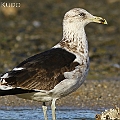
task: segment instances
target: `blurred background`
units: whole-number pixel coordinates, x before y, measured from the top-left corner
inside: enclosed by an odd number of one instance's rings
[[[62,22],[64,14],[69,10],[75,7],[83,8],[90,12],[91,14],[105,18],[108,22],[108,25],[104,25],[93,23],[86,26],[86,33],[88,38],[90,55],[90,70],[87,79],[91,80],[110,79],[116,79],[120,78],[120,0],[41,0],[37,1],[31,0],[6,0],[2,1],[0,0],[1,4],[0,9],[0,74],[12,69],[18,64],[25,59],[35,54],[46,50],[50,48],[61,40],[62,36]],[[20,3],[18,7],[7,7],[6,4],[11,5],[8,3]]]

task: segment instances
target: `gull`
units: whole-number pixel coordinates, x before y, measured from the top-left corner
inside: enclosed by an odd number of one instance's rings
[[[55,108],[56,110],[55,104],[56,100],[65,96],[73,92],[79,88],[86,78],[89,68],[88,42],[86,36],[84,27],[89,23],[94,22],[98,23],[107,24],[106,20],[100,17],[94,16],[85,10],[80,8],[75,8],[70,10],[64,15],[63,24],[63,36],[60,42],[58,43],[50,49],[44,52],[35,55],[25,60],[13,69],[1,75],[0,84],[0,96],[11,95],[15,95],[21,98],[33,100],[43,102],[42,106],[45,120],[48,120],[47,113],[47,107],[45,103],[51,100],[52,118],[54,120],[56,120]]]

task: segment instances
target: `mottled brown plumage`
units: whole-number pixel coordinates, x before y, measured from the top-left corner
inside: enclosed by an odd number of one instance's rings
[[[18,65],[16,68],[24,68],[24,69],[16,71],[12,70],[14,71],[7,72],[9,73],[9,78],[5,78],[5,81],[8,82],[4,85],[10,85],[14,87],[20,86],[18,87],[29,90],[37,89],[40,90],[50,90],[54,88],[57,84],[63,80],[64,80],[64,72],[69,72],[74,70],[77,65],[78,67],[79,63],[75,62],[74,61],[76,57],[71,53],[63,49],[59,48],[55,48],[53,49],[52,49],[36,55],[30,58],[29,58]]]

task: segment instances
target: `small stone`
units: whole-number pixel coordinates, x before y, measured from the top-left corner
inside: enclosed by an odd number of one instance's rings
[[[39,26],[40,28],[41,23],[38,21],[33,21],[33,23],[32,23],[34,27],[38,28]]]

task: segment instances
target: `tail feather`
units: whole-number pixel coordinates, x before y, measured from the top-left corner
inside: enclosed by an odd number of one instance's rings
[[[19,94],[28,93],[35,92],[35,90],[27,90],[19,88],[13,88],[15,89],[2,90],[0,90],[0,96],[10,95],[14,95]]]
[[[13,95],[21,94],[35,92],[35,90],[31,90],[25,89],[18,87],[14,87],[8,84],[6,80],[6,79],[11,77],[11,73],[10,75],[11,72],[7,72],[3,74],[2,74],[0,78],[0,96]],[[17,71],[13,71],[13,73],[15,72]],[[18,71],[19,73],[19,70]]]

